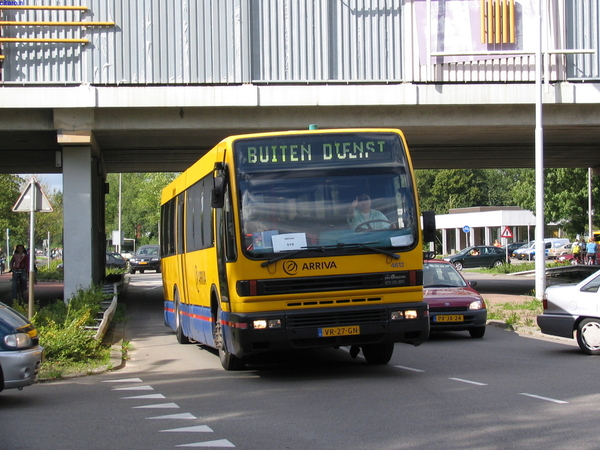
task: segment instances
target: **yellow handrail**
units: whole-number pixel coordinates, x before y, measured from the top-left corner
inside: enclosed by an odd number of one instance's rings
[[[82,21],[78,22],[48,22],[26,21],[0,21],[0,26],[59,26],[114,26],[116,22],[86,22]]]
[[[89,8],[86,6],[30,6],[4,5],[0,5],[0,9],[25,10],[72,10],[87,11]]]
[[[85,39],[68,39],[36,38],[6,38],[2,37],[4,38],[0,38],[0,43],[6,42],[7,43],[11,42],[14,43],[18,42],[31,43],[83,43],[81,44],[89,43],[89,40]]]

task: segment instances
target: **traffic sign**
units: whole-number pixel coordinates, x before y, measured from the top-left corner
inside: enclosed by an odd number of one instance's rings
[[[32,177],[12,209],[13,212],[51,212],[54,210],[36,178]]]
[[[505,227],[503,231],[502,232],[501,237],[504,238],[513,238],[513,235],[511,230],[509,227]]]
[[[471,230],[470,226],[466,225],[465,225],[462,230],[463,230],[464,233],[469,233]]]

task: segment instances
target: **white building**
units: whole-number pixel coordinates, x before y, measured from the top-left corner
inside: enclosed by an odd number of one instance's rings
[[[492,245],[496,239],[503,244],[507,243],[532,240],[534,236],[536,218],[532,212],[516,207],[478,207],[451,209],[448,214],[436,215],[436,228],[442,232],[442,254],[450,254],[471,245]],[[512,235],[512,237],[503,237],[501,236]]]

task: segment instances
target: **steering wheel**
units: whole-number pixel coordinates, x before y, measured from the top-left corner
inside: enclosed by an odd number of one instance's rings
[[[361,223],[356,226],[354,231],[357,232],[374,231],[374,227],[373,229],[371,225],[372,223],[383,222],[389,224],[391,229],[392,223],[390,221],[382,219],[372,219],[374,220],[369,220]]]

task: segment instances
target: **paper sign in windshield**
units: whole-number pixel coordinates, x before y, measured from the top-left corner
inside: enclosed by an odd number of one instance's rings
[[[272,238],[273,250],[275,253],[280,252],[294,250],[299,250],[307,247],[306,237],[305,233],[291,233],[289,234],[274,235],[270,238]]]

